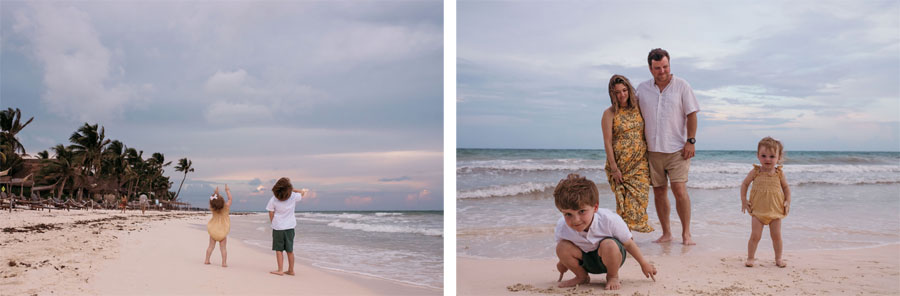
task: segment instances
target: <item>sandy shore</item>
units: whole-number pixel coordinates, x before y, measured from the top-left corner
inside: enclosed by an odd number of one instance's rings
[[[655,282],[643,277],[639,266],[630,255],[620,273],[622,289],[615,291],[605,291],[605,275],[592,275],[590,285],[566,289],[556,288],[558,273],[555,268],[556,260],[518,260],[457,258],[457,294],[462,295],[547,294],[574,295],[896,295],[900,294],[900,244],[861,249],[845,250],[799,251],[785,250],[785,258],[789,266],[785,268],[777,268],[774,263],[774,252],[762,244],[757,254],[757,267],[749,268],[743,266],[744,252],[723,252],[700,255],[680,255],[676,254],[648,257],[659,270]],[[567,273],[565,279],[573,277],[572,273]]]
[[[64,295],[178,294],[183,295],[269,295],[294,294],[317,295],[440,295],[441,291],[402,285],[387,281],[328,271],[308,266],[297,260],[296,276],[277,276],[267,273],[275,267],[274,255],[244,244],[235,239],[228,242],[228,268],[221,267],[221,257],[217,248],[214,252],[209,266],[203,263],[208,237],[203,227],[210,216],[204,212],[148,212],[144,216],[138,211],[129,211],[125,214],[115,211],[38,211],[22,210],[11,213],[7,212],[0,213],[0,250],[0,294],[7,295],[59,294]]]

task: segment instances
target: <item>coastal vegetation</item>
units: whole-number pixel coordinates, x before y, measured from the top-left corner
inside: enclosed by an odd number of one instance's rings
[[[60,200],[75,199],[79,201],[93,201],[98,204],[108,206],[115,203],[116,197],[127,196],[129,200],[133,200],[142,193],[164,202],[177,201],[178,193],[170,191],[173,184],[164,174],[165,168],[171,165],[173,161],[167,161],[164,153],[154,152],[144,159],[144,152],[135,147],[130,147],[121,141],[107,138],[104,127],[97,124],[84,123],[71,134],[68,145],[59,144],[37,153],[33,156],[29,155],[17,135],[34,120],[33,116],[23,123],[21,110],[17,108],[10,108],[0,111],[0,170],[3,174],[0,178],[0,186],[4,191],[27,197],[34,193],[45,198],[55,198]],[[194,171],[191,161],[182,157],[175,168],[177,172],[184,172],[182,186],[188,173]]]

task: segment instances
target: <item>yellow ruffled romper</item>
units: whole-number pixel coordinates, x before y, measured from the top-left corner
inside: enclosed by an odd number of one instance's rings
[[[782,170],[782,166],[777,166],[774,173],[768,173],[760,172],[760,165],[753,164],[757,174],[752,183],[749,200],[750,206],[750,214],[760,220],[762,224],[767,225],[774,220],[786,217],[784,207],[784,192],[781,186],[781,181],[784,177]]]
[[[207,225],[207,229],[210,236],[213,240],[217,241],[221,241],[226,238],[230,230],[230,219],[229,215],[230,207],[226,205],[221,210],[217,211],[212,211],[212,217],[209,221]]]

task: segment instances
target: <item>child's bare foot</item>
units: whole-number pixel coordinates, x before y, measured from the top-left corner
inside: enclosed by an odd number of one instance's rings
[[[670,242],[672,239],[673,238],[669,235],[662,235],[662,236],[658,238],[659,239],[652,241],[655,243],[661,243]]]
[[[755,262],[755,259],[753,258],[748,258],[745,263],[745,266],[748,267],[753,267]]]
[[[777,260],[776,261],[776,266],[780,267],[781,268],[785,268],[787,265],[784,261],[783,259],[779,259]]]
[[[269,273],[276,275],[283,276],[284,274],[283,272],[279,271],[272,271]]]
[[[206,262],[203,263],[207,265],[211,264],[210,261],[206,261]]]
[[[557,286],[561,288],[572,287],[573,287],[577,285],[586,284],[590,282],[590,280],[589,276],[587,276],[583,279],[576,277],[575,278],[565,281],[562,282]]]
[[[686,245],[696,245],[696,243],[692,240],[691,236],[683,236],[683,244]]]
[[[227,264],[223,263],[222,266],[223,267],[228,267]]]
[[[283,274],[293,276],[296,274],[292,271],[287,271]]]
[[[616,277],[607,277],[607,283],[605,289],[608,290],[617,290],[621,288],[621,285],[618,278]]]

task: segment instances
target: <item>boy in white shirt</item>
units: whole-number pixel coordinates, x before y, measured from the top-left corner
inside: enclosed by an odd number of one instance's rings
[[[296,203],[300,201],[307,191],[306,189],[294,190],[288,178],[285,177],[278,180],[272,188],[273,195],[270,199],[266,207],[267,211],[268,209],[272,230],[273,243],[272,248],[276,253],[277,265],[278,269],[269,273],[281,276],[285,274],[294,276],[294,263],[295,259],[293,253],[294,228],[296,227],[296,219],[294,214]],[[289,266],[287,272],[282,272],[283,268],[283,252],[287,252]]]
[[[577,174],[571,174],[557,184],[553,194],[556,206],[564,216],[558,220],[555,232],[557,246],[556,250],[559,261],[556,268],[560,271],[559,282],[568,269],[575,273],[575,278],[560,283],[558,287],[570,287],[591,282],[588,273],[601,274],[606,273],[607,282],[605,289],[616,290],[621,287],[618,277],[619,268],[623,265],[627,251],[638,261],[645,276],[651,278],[655,281],[656,269],[653,265],[644,259],[627,226],[622,218],[608,209],[599,209],[599,192],[595,183]]]

